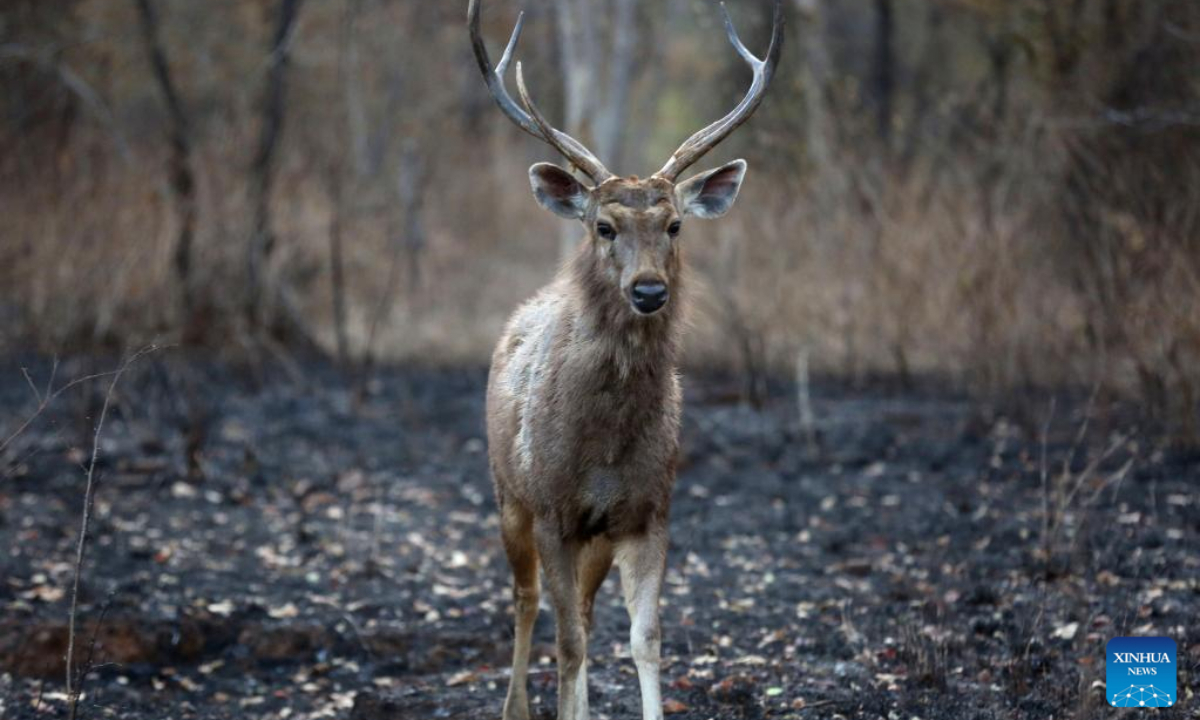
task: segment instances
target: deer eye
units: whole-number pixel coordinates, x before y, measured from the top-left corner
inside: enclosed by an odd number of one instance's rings
[[[677,237],[681,230],[681,220],[676,220],[671,222],[667,230],[669,236],[673,238]]]
[[[596,227],[596,231],[599,236],[600,237],[606,240],[614,240],[616,236],[616,232],[612,225],[606,222],[599,222]]]

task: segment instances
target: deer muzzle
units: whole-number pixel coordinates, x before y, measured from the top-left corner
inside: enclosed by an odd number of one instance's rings
[[[661,279],[642,279],[635,282],[631,288],[630,295],[633,306],[636,311],[644,315],[652,315],[665,306],[669,298],[668,286]]]

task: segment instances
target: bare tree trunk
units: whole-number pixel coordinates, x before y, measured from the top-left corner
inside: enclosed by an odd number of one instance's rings
[[[402,151],[397,180],[398,196],[404,223],[402,237],[407,256],[408,274],[408,288],[411,300],[420,289],[422,281],[422,258],[426,243],[420,205],[421,196],[420,190],[425,177],[426,169],[415,142],[409,139]]]
[[[923,140],[926,120],[930,112],[935,91],[932,85],[945,61],[946,49],[942,37],[945,20],[945,8],[938,3],[930,3],[926,9],[924,47],[917,65],[912,83],[912,109],[899,150],[901,171],[907,173],[919,156]]]
[[[803,15],[803,20],[798,25],[802,55],[800,65],[803,76],[803,95],[805,106],[805,147],[809,161],[819,175],[835,171],[833,155],[834,129],[827,100],[831,65],[830,55],[825,42],[824,13],[824,0],[797,0],[797,5]],[[827,183],[817,182],[817,188],[826,187]]]
[[[596,91],[597,43],[591,0],[554,0],[558,38],[559,62],[562,69],[564,100],[564,130],[573,137],[584,137],[590,134],[594,95]],[[573,254],[581,237],[576,222],[563,222],[560,242],[560,255],[564,259]]]
[[[353,187],[354,180],[365,172],[368,159],[366,140],[366,119],[357,80],[357,47],[355,35],[355,20],[360,4],[359,0],[346,0],[342,20],[338,46],[338,75],[345,93],[344,100],[343,132],[352,172],[349,179],[340,152],[327,169],[332,207],[329,235],[331,294],[337,364],[345,368],[349,358],[349,342],[347,332],[347,312],[343,234],[346,211],[347,186]]]
[[[360,177],[367,173],[368,169],[376,169],[377,163],[373,162],[368,136],[368,123],[360,79],[359,51],[355,24],[361,5],[361,0],[347,0],[343,19],[339,66],[339,71],[345,95],[346,117],[348,140],[355,176]]]
[[[874,63],[872,76],[878,133],[885,146],[890,145],[894,90],[894,16],[892,0],[875,0],[876,20]]]
[[[342,169],[335,164],[329,171],[333,206],[329,230],[331,286],[332,306],[336,347],[336,357],[339,367],[345,367],[348,357],[347,317],[345,293],[343,236],[344,188],[345,181],[342,175]]]
[[[762,409],[767,398],[766,375],[766,338],[758,321],[750,317],[736,293],[723,293],[722,304],[724,326],[733,342],[741,360],[741,397],[743,402],[756,409]],[[722,282],[725,287],[737,287],[741,269],[741,246],[735,233],[725,230],[720,237],[721,266],[723,270]]]
[[[563,71],[565,124],[566,132],[574,136],[587,135],[591,131],[590,122],[593,107],[592,100],[597,89],[596,72],[598,67],[596,23],[592,0],[555,0],[559,46]]]
[[[134,0],[139,18],[142,42],[151,66],[156,83],[166,105],[170,122],[169,137],[171,152],[168,168],[170,183],[175,202],[179,225],[173,260],[178,287],[183,343],[188,346],[203,339],[204,330],[196,313],[191,275],[192,255],[197,209],[189,123],[175,85],[159,34],[158,17],[150,0]]]
[[[1048,36],[1055,74],[1058,81],[1065,84],[1074,71],[1080,59],[1082,44],[1079,38],[1081,24],[1080,20],[1085,7],[1086,0],[1042,0],[1043,25]]]
[[[254,216],[252,233],[248,255],[248,294],[246,312],[250,328],[261,328],[264,324],[263,298],[269,289],[265,287],[267,266],[274,249],[276,240],[272,226],[270,203],[274,178],[275,155],[284,128],[287,72],[290,53],[290,38],[302,0],[280,0],[276,25],[271,43],[263,109],[263,117],[258,146],[251,168],[251,192]]]
[[[622,168],[622,154],[626,149],[624,141],[627,109],[638,39],[636,18],[637,0],[616,0],[612,13],[612,37],[611,50],[606,57],[609,74],[604,101],[595,108],[595,137],[598,156],[611,167]]]
[[[1111,50],[1115,51],[1119,50],[1125,37],[1125,24],[1127,20],[1127,14],[1124,10],[1121,0],[1105,0],[1103,7],[1103,21],[1105,45]]]
[[[599,5],[593,0],[555,0],[560,65],[563,69],[565,130],[574,137],[591,136],[598,155],[611,167],[619,167],[623,152],[629,95],[637,52],[637,0],[615,0],[610,4]],[[564,226],[562,253],[565,258],[575,250],[579,237],[578,227],[573,222]],[[610,20],[607,30],[598,8],[603,8]],[[607,44],[603,42],[605,29],[609,33]],[[606,68],[607,76],[601,77],[601,68]]]
[[[812,405],[811,399],[809,363],[809,353],[807,347],[803,346],[797,351],[796,371],[797,404],[801,430],[805,436],[806,448],[810,456],[815,457],[819,454],[820,448],[816,428],[815,416]]]
[[[402,255],[406,256],[408,276],[407,281],[410,306],[415,306],[416,295],[421,283],[421,258],[425,245],[425,236],[421,213],[421,190],[427,169],[416,147],[416,142],[409,137],[402,152],[397,172],[397,189],[402,225],[399,231],[390,230],[392,250],[385,289],[371,315],[356,396],[359,401],[365,395],[366,385],[375,361],[375,347],[380,327],[390,315],[399,282],[399,267]]]
[[[989,40],[987,50],[994,89],[991,115],[993,124],[997,129],[1007,115],[1009,96],[1009,83],[1011,62],[1013,57],[1014,47],[1008,39],[1002,37]]]

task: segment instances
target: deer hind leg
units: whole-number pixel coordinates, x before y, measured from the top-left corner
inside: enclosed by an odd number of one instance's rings
[[[545,577],[545,582],[555,614],[556,625],[558,679],[558,720],[588,720],[588,705],[586,675],[584,671],[587,649],[587,636],[578,577],[580,546],[576,543],[566,542],[552,526],[535,525],[534,534]]]
[[[661,640],[658,605],[662,586],[668,542],[666,528],[651,528],[644,536],[623,540],[617,548],[617,561],[620,571],[623,592],[631,623],[630,645],[638,676],[641,693],[644,720],[662,720],[662,705],[660,692]]]
[[[539,595],[538,582],[538,556],[533,536],[531,517],[511,503],[505,503],[501,509],[501,527],[503,542],[513,575],[513,593],[515,616],[515,635],[511,676],[503,713],[503,720],[529,720],[530,715],[527,691],[527,679],[532,633],[538,612]]]

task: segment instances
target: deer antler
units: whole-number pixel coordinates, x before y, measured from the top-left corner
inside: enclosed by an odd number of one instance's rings
[[[753,79],[749,90],[744,98],[728,115],[700,130],[685,141],[656,175],[674,182],[681,172],[696,162],[729,135],[753,114],[761,102],[777,67],[782,50],[784,18],[782,0],[775,0],[772,32],[770,44],[765,61],[752,54],[740,40],[724,2],[721,3],[727,35],[734,48],[752,69]]]
[[[517,67],[518,87],[523,101],[529,112],[523,111],[512,98],[505,87],[504,75],[511,60],[523,27],[524,13],[520,13],[511,37],[498,65],[493,68],[480,32],[480,12],[481,0],[470,0],[468,15],[469,30],[475,56],[490,92],[497,104],[507,117],[527,133],[548,143],[557,150],[574,166],[587,175],[598,185],[613,176],[592,152],[575,139],[549,125],[530,100],[521,75],[520,62]]]

